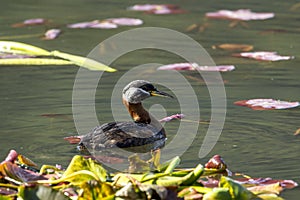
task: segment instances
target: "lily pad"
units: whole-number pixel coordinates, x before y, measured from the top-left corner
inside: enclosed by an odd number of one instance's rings
[[[241,106],[245,106],[253,109],[254,110],[267,110],[282,109],[286,109],[291,108],[298,107],[300,104],[299,102],[290,102],[278,100],[270,99],[252,99],[248,100],[243,100],[234,102],[235,105]]]
[[[133,6],[132,6],[127,9],[137,11],[143,11],[150,14],[164,15],[167,14],[179,14],[187,12],[181,9],[176,5],[168,4],[138,4]]]
[[[52,40],[56,38],[60,35],[62,31],[59,29],[50,29],[46,31],[44,35],[43,39],[48,40]]]
[[[256,52],[245,52],[234,54],[232,55],[238,57],[251,58],[256,60],[265,61],[276,61],[285,60],[289,60],[295,58],[292,56],[282,56],[277,54],[277,52],[260,51]]]
[[[186,71],[193,71],[197,70],[202,71],[212,71],[216,72],[217,71],[222,72],[231,71],[235,69],[236,68],[232,65],[228,65],[210,66],[200,66],[196,63],[175,63],[173,64],[163,65],[157,68],[157,70],[169,70]]]
[[[249,9],[240,9],[235,11],[227,10],[221,10],[214,12],[209,12],[204,15],[208,18],[220,19],[235,20],[249,21],[250,20],[263,20],[272,18],[276,17],[274,13],[257,13],[253,12]]]

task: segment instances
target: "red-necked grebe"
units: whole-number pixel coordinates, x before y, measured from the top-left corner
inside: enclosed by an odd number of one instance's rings
[[[84,135],[77,137],[77,142],[79,142],[79,147],[84,147],[88,149],[99,150],[106,148],[117,147],[124,148],[140,146],[155,143],[160,147],[161,143],[157,141],[164,141],[166,138],[165,130],[158,121],[147,112],[142,105],[142,101],[152,96],[168,97],[173,98],[172,96],[164,92],[158,91],[154,85],[147,81],[143,80],[135,80],[126,85],[122,93],[123,103],[127,109],[133,120],[133,122],[114,122],[106,123],[100,126],[95,127],[92,131]],[[74,137],[72,142],[69,136],[67,139],[72,143],[75,143]]]

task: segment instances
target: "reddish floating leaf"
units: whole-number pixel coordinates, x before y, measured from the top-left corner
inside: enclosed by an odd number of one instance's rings
[[[80,29],[88,28],[92,28],[109,29],[113,29],[119,27],[115,24],[110,22],[104,21],[95,20],[93,21],[87,22],[83,22],[71,24],[67,25],[68,28],[82,28]]]
[[[253,47],[252,45],[242,44],[230,44],[226,43],[226,44],[215,45],[212,47],[213,49],[217,48],[230,51],[250,51],[254,48]]]
[[[111,18],[106,20],[114,24],[116,24],[122,26],[135,26],[143,24],[143,21],[141,19],[131,18]]]
[[[161,122],[168,122],[174,119],[181,119],[185,117],[185,115],[183,114],[173,114],[175,115],[168,116],[159,120]]]
[[[66,137],[63,139],[67,141],[71,144],[76,144],[80,143],[81,139],[81,137],[79,136],[68,136],[70,137]]]
[[[237,20],[247,21],[252,20],[263,20],[272,18],[276,15],[273,13],[257,13],[253,12],[249,9],[240,9],[235,11],[227,10],[220,10],[216,12],[210,12],[206,13],[206,17],[211,18],[218,19]]]
[[[298,185],[299,184],[292,180],[278,180],[270,178],[240,178],[242,179],[237,179],[235,180],[241,184],[254,185],[252,186],[263,185],[269,185],[273,184],[280,183],[280,186],[284,188],[291,189],[297,187]]]
[[[285,109],[292,108],[296,107],[300,105],[299,102],[290,102],[277,100],[269,99],[253,99],[249,100],[243,100],[234,102],[235,105],[241,106],[245,106],[253,109],[254,110],[266,110],[281,109]]]
[[[160,15],[167,14],[179,14],[187,12],[183,10],[178,7],[178,6],[170,4],[137,4],[139,5],[135,5],[128,8],[129,10],[142,11],[143,11],[150,14],[162,14]]]
[[[25,182],[39,180],[43,180],[47,179],[43,176],[35,172],[18,167],[17,165],[11,162],[2,162],[0,166],[0,170],[1,174],[5,176],[13,179],[19,181]]]
[[[33,19],[29,19],[22,21],[24,22],[13,24],[12,27],[20,27],[27,26],[38,25],[42,25],[48,22],[48,20],[41,18],[31,18]]]
[[[62,31],[59,29],[49,29],[44,35],[43,39],[48,40],[52,40],[56,38],[60,35]]]
[[[178,70],[178,71],[182,70],[186,70],[193,71],[191,70],[209,71],[217,71],[221,72],[230,71],[234,70],[236,68],[232,65],[228,65],[212,66],[199,66],[198,64],[194,63],[173,63],[175,64],[164,65],[159,67],[158,70]]]
[[[108,29],[113,29],[118,27],[118,25],[121,26],[135,26],[143,24],[143,21],[139,19],[133,18],[108,18],[110,19],[100,20],[92,20],[94,21],[76,23],[67,25],[68,28],[91,28]]]
[[[277,52],[257,51],[259,52],[244,52],[236,54],[233,54],[233,56],[240,57],[251,58],[256,60],[267,61],[276,61],[285,60],[289,60],[295,58],[292,56],[282,56],[277,54]]]

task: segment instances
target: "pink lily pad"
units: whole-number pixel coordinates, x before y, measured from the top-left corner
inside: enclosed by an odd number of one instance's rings
[[[94,21],[87,22],[83,22],[71,24],[67,25],[68,28],[82,28],[80,29],[88,28],[92,28],[109,29],[113,29],[118,27],[119,26],[115,24],[107,21],[92,20]]]
[[[206,17],[211,18],[218,19],[237,20],[247,21],[254,20],[263,20],[272,18],[276,15],[273,13],[257,13],[253,12],[249,9],[240,9],[235,11],[227,10],[220,10],[216,12],[210,12],[206,13]]]
[[[43,39],[48,40],[52,40],[56,38],[60,35],[62,31],[59,29],[49,29],[44,35]]]
[[[159,120],[161,122],[168,122],[175,119],[181,119],[185,117],[185,115],[183,114],[173,114],[175,115],[168,116]]]
[[[206,71],[221,71],[219,72],[231,71],[235,69],[236,68],[232,65],[228,65],[212,66],[200,66],[196,63],[173,63],[175,64],[170,64],[161,66],[157,69],[160,70],[175,70],[179,71],[184,70],[191,71],[195,70]]]
[[[276,61],[285,60],[289,60],[295,58],[292,56],[282,56],[277,54],[277,52],[259,51],[257,52],[245,52],[234,54],[233,55],[233,56],[240,57],[251,58],[256,60],[265,61]]]
[[[24,22],[13,24],[12,27],[21,27],[26,26],[41,25],[45,24],[49,21],[48,20],[41,18],[31,18],[33,19],[29,19],[22,21]]]
[[[300,104],[299,102],[290,102],[277,100],[269,99],[252,99],[248,100],[243,100],[234,102],[235,105],[241,106],[245,106],[253,109],[254,110],[267,110],[282,109],[286,109],[291,108],[298,107]]]
[[[92,28],[107,29],[113,29],[118,27],[118,25],[110,22],[108,21],[103,21],[95,24],[91,24],[91,26],[87,28]]]
[[[113,29],[118,27],[119,26],[135,26],[143,24],[143,21],[139,19],[133,18],[108,18],[110,19],[100,20],[92,20],[94,21],[76,23],[67,25],[68,28],[91,28],[108,29]]]
[[[178,6],[170,4],[138,4],[133,6],[132,6],[128,8],[129,10],[142,11],[143,11],[150,14],[180,14],[185,12],[185,11],[180,9]]]
[[[116,24],[122,26],[135,26],[143,24],[143,21],[141,19],[129,18],[111,18],[106,20],[114,24]]]
[[[270,178],[243,178],[235,180],[241,184],[254,185],[268,185],[276,183],[280,183],[280,185],[284,188],[290,189],[294,188],[298,186],[298,183],[292,180],[277,180]]]

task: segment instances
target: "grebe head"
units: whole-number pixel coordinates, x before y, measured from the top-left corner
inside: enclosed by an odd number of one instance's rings
[[[155,86],[151,83],[147,81],[143,80],[136,80],[129,83],[129,84],[125,86],[122,93],[123,95],[123,99],[127,101],[129,103],[134,104],[141,103],[143,100],[152,96],[168,97],[172,98],[174,97],[162,91],[158,91]]]

